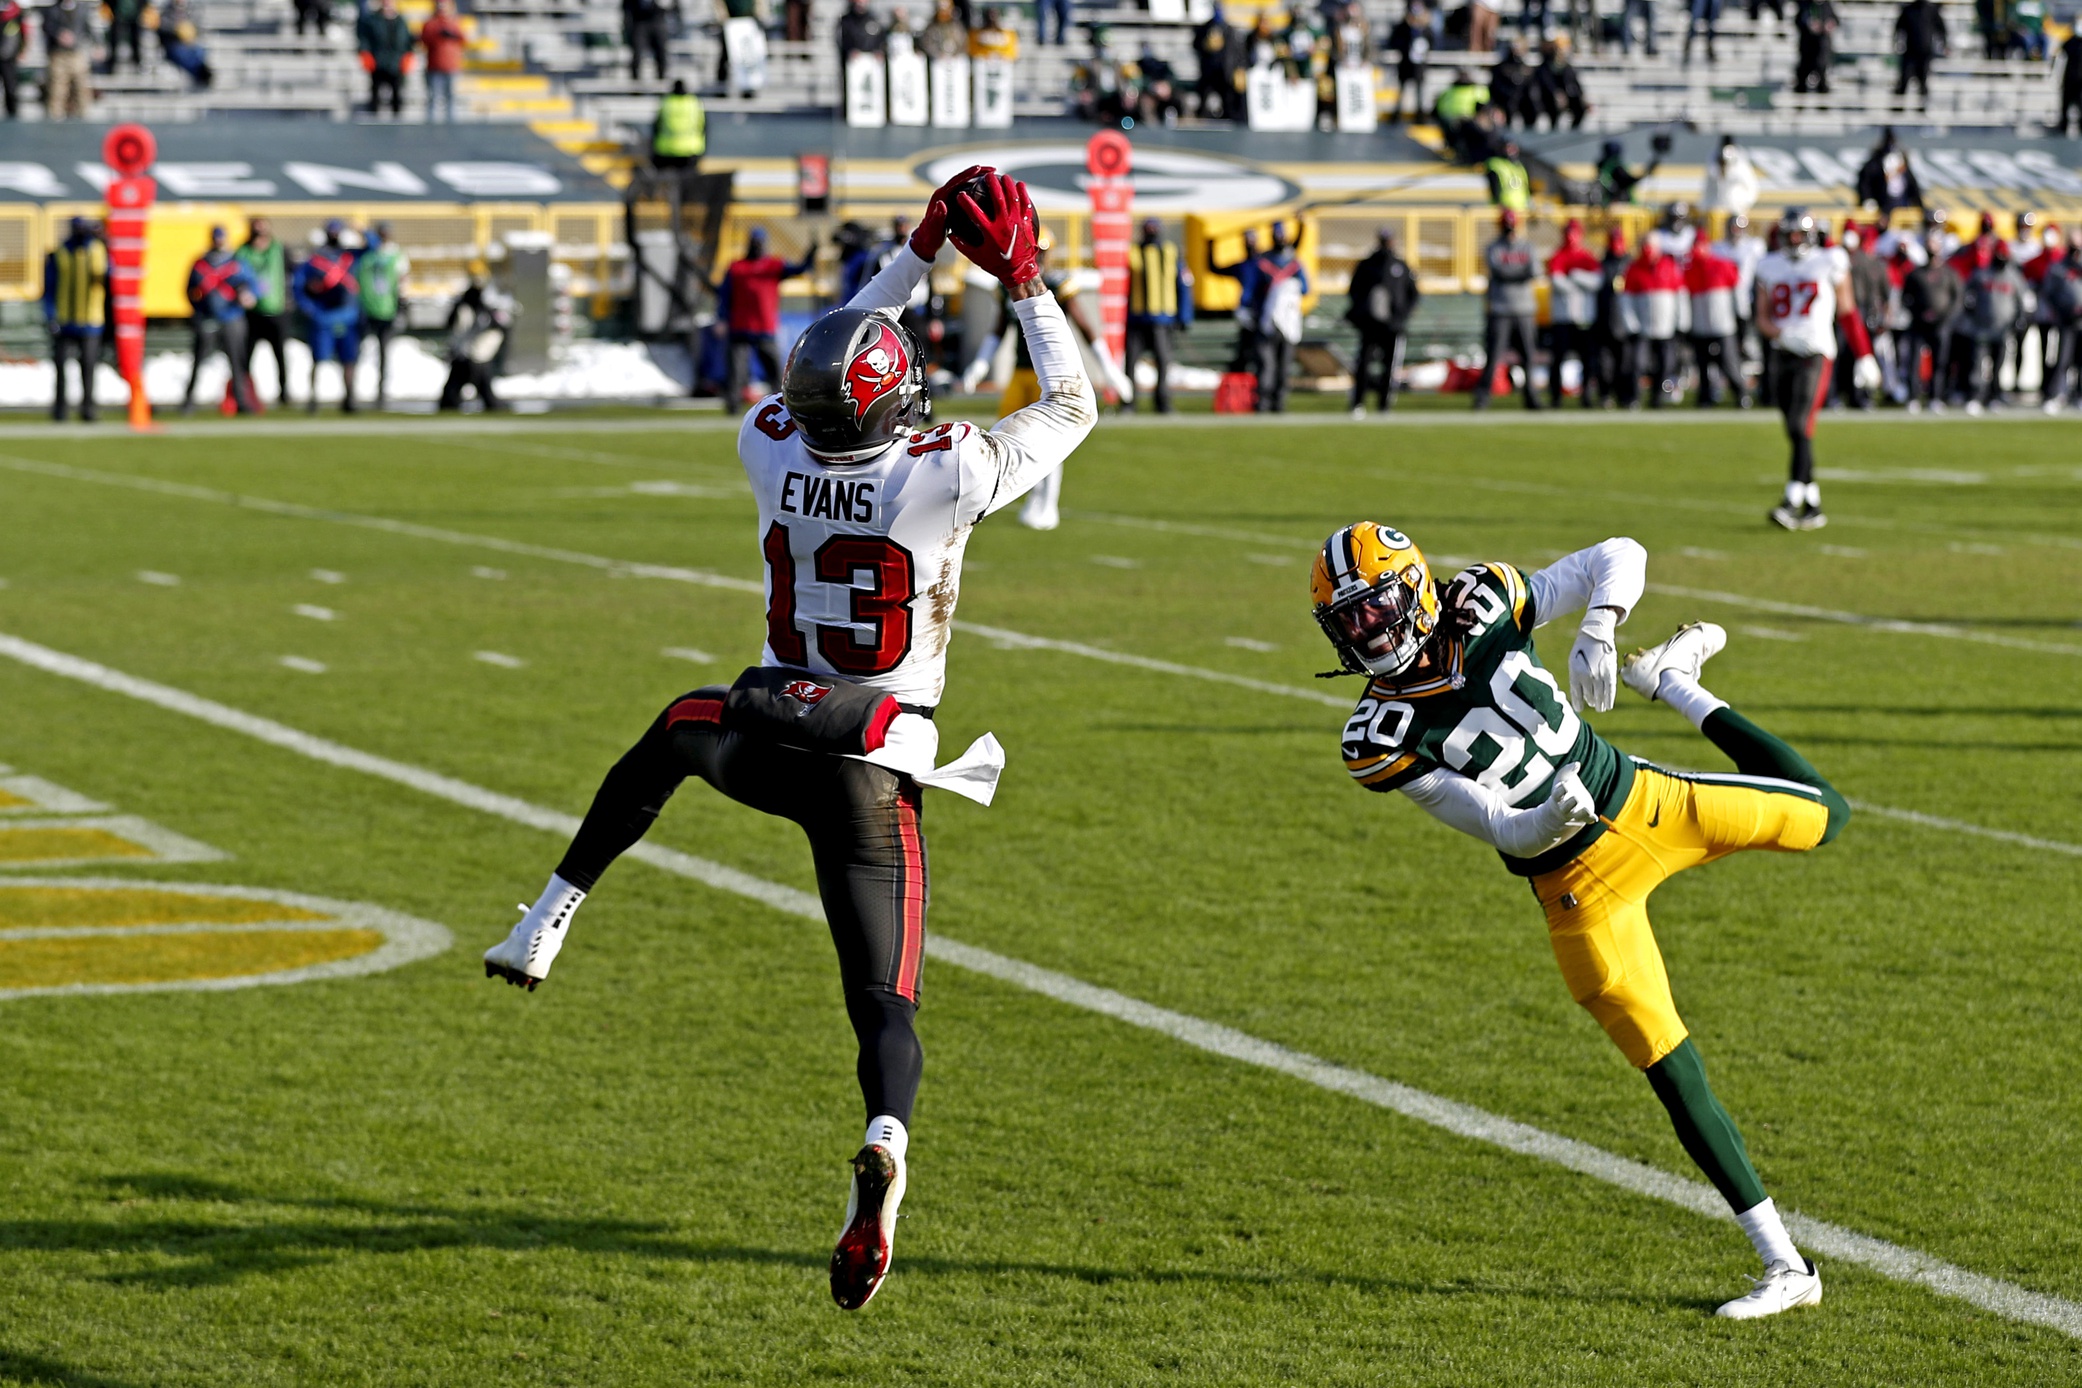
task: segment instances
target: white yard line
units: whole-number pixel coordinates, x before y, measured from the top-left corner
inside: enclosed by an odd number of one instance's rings
[[[1651,582],[1646,588],[1651,593],[1730,605],[1754,611],[1839,623],[1876,631],[1941,638],[2048,654],[2082,656],[2082,645],[2039,641],[1950,624],[1885,618],[1741,594]]]
[[[1718,1221],[1733,1222],[1726,1204],[1710,1186],[1490,1112],[1330,1061],[975,946],[934,934],[927,942],[928,953],[939,960],[1239,1062],[1277,1072],[1475,1141],[1549,1163]],[[224,704],[0,633],[0,657],[153,705],[321,762],[369,774],[461,806],[567,838],[579,819],[416,766],[350,748]],[[1823,1257],[1860,1265],[1891,1280],[1918,1285],[2015,1321],[2039,1325],[2082,1340],[2082,1305],[1969,1271],[1913,1249],[1793,1212],[1787,1226],[1804,1246]],[[671,849],[639,842],[626,856],[821,924],[821,906],[816,896]]]

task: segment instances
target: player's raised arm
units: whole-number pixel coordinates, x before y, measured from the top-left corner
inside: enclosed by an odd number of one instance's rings
[[[1541,626],[1568,612],[1585,612],[1569,663],[1570,701],[1577,710],[1607,711],[1613,706],[1617,682],[1616,629],[1627,617],[1644,592],[1647,551],[1631,538],[1616,537],[1568,555],[1529,576],[1536,624]]]
[[[993,475],[985,480],[973,515],[980,518],[1011,503],[1066,460],[1097,423],[1096,394],[1084,372],[1073,328],[1038,270],[1038,221],[1025,186],[1006,175],[994,174],[986,180],[994,199],[988,211],[966,191],[954,195],[954,206],[972,222],[978,237],[973,243],[956,234],[955,246],[1005,287],[1032,360],[1041,393],[1040,400],[1011,414],[983,437]]]
[[[1500,852],[1518,858],[1535,858],[1565,844],[1599,819],[1594,799],[1582,782],[1576,762],[1557,771],[1548,797],[1540,804],[1523,810],[1512,807],[1500,793],[1458,772],[1437,767],[1397,788],[1443,823],[1481,841]]]
[[[904,250],[896,254],[884,268],[858,290],[846,306],[871,311],[900,311],[909,304],[918,284],[927,276],[947,239],[950,196],[965,182],[990,171],[984,166],[970,166],[934,191]]]

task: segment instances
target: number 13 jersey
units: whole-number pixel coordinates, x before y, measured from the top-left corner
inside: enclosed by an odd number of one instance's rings
[[[1388,792],[1441,767],[1474,780],[1520,809],[1538,805],[1548,796],[1557,769],[1574,761],[1601,817],[1617,815],[1632,785],[1634,765],[1579,718],[1551,674],[1542,666],[1532,640],[1537,618],[1526,577],[1512,565],[1490,562],[1465,569],[1448,585],[1442,606],[1469,621],[1461,636],[1442,631],[1429,645],[1430,666],[1395,679],[1373,679],[1342,732],[1343,754],[1351,777],[1369,789]],[[1511,871],[1532,877],[1571,859],[1604,832],[1602,821],[1537,859],[1504,858]]]
[[[760,541],[766,571],[767,635],[761,663],[830,674],[886,692],[908,706],[931,708],[940,700],[965,547],[976,521],[1018,498],[1076,445],[1040,452],[1021,441],[962,421],[903,437],[875,459],[850,465],[827,464],[808,451],[778,394],[754,407],[741,429],[739,449],[758,507]]]

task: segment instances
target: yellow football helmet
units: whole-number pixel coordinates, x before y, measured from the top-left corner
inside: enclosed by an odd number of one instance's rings
[[[1439,622],[1439,599],[1425,556],[1407,536],[1392,527],[1363,521],[1332,534],[1319,552],[1312,569],[1311,586],[1316,618],[1339,655],[1345,672],[1386,676],[1399,675],[1414,663]]]

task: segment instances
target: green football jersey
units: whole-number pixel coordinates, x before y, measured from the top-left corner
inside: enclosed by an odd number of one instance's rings
[[[1388,792],[1440,767],[1466,775],[1523,810],[1544,802],[1560,767],[1574,762],[1602,817],[1618,814],[1632,785],[1634,765],[1579,718],[1553,676],[1542,667],[1532,639],[1537,617],[1525,575],[1506,563],[1474,565],[1457,576],[1442,595],[1442,610],[1472,619],[1461,636],[1442,631],[1429,645],[1424,668],[1371,681],[1342,732],[1343,753],[1351,776],[1368,789]],[[1571,860],[1606,830],[1602,821],[1535,859],[1504,856],[1505,865],[1519,875],[1538,875]]]

